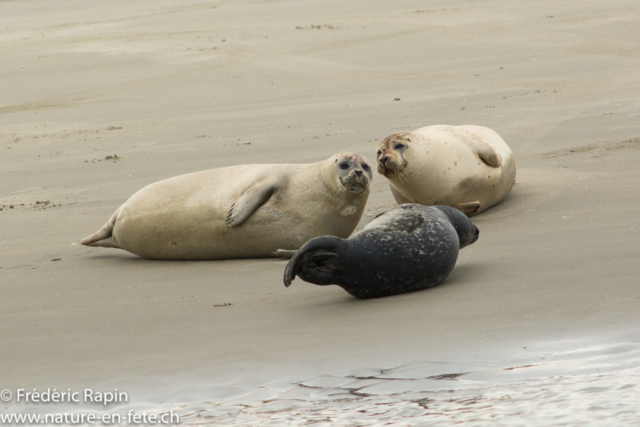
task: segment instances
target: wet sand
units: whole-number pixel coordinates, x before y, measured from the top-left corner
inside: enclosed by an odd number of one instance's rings
[[[461,2],[383,2],[220,1],[58,2],[0,0],[0,225],[0,388],[116,388],[130,392],[132,402],[216,402],[244,396],[265,399],[286,390],[286,385],[320,376],[346,376],[363,369],[383,369],[452,358],[508,365],[531,345],[553,352],[553,342],[568,341],[576,345],[621,334],[633,342],[639,328],[640,210],[640,42],[637,29],[640,10],[632,0],[549,3]],[[480,241],[462,251],[456,268],[444,284],[430,290],[371,301],[358,301],[337,287],[318,287],[296,280],[288,290],[281,284],[285,261],[272,259],[213,262],[164,262],[144,260],[122,251],[81,247],[78,241],[101,227],[120,204],[144,185],[178,174],[243,163],[308,163],[348,149],[373,159],[378,140],[398,130],[410,130],[430,124],[477,124],[496,129],[513,149],[518,166],[517,184],[506,201],[473,219],[481,231]],[[383,176],[376,175],[362,225],[395,203]]]

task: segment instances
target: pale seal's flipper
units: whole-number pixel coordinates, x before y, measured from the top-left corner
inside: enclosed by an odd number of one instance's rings
[[[476,214],[480,210],[481,206],[480,202],[478,201],[474,201],[476,202],[460,203],[459,203],[453,206],[455,208],[461,211],[468,217],[470,217]]]
[[[484,140],[479,138],[473,138],[469,140],[471,146],[478,155],[481,160],[486,164],[491,167],[495,168],[499,168],[502,164],[502,159],[499,153],[488,143]]]
[[[427,207],[419,204],[403,204],[389,210],[375,218],[362,230],[347,239],[330,236],[323,236],[312,239],[299,249],[286,266],[283,279],[285,286],[289,286],[296,276],[305,281],[319,285],[338,285],[357,298],[374,298],[416,291],[434,286],[444,281],[454,267],[460,250],[478,240],[479,230],[463,213],[454,208],[446,206]]]
[[[297,251],[298,250],[289,250],[279,249],[274,252],[275,257],[276,256],[285,259],[290,259],[294,256]]]
[[[114,213],[106,224],[95,233],[83,239],[81,242],[82,245],[97,247],[120,248],[114,240],[112,235],[114,226],[119,215],[122,209],[121,205]]]
[[[231,208],[226,219],[226,223],[231,227],[235,227],[243,223],[248,218],[273,195],[276,188],[274,185],[269,185],[262,182],[251,187],[240,196]]]

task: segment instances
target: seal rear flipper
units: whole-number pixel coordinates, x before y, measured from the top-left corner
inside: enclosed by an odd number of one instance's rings
[[[114,213],[109,220],[103,227],[93,234],[89,236],[84,238],[81,242],[82,245],[97,247],[101,247],[120,248],[117,244],[113,238],[113,229],[117,219],[122,209],[121,205]]]
[[[279,249],[275,251],[274,250],[273,254],[278,257],[285,259],[290,259],[294,256],[297,251],[298,250],[291,250]]]
[[[470,217],[476,214],[480,210],[481,206],[480,202],[478,201],[473,201],[475,202],[459,203],[453,206],[455,208],[459,210],[464,213],[467,217]]]
[[[93,242],[85,245],[93,247],[116,248],[121,249],[121,248],[114,240],[112,236],[110,236],[110,237]]]
[[[231,208],[226,219],[227,226],[235,227],[240,225],[248,218],[274,194],[276,186],[260,183],[251,187],[242,194],[236,201]]]
[[[338,279],[339,265],[337,246],[336,242],[342,240],[332,236],[324,236],[312,239],[296,252],[285,268],[284,279],[284,284],[288,287],[297,275],[303,280],[315,284],[322,285],[337,284]]]
[[[338,257],[336,253],[323,250],[319,250],[311,253],[308,253],[299,258],[297,263],[292,260],[286,267],[284,283],[288,288],[297,274],[302,280],[320,285],[333,284],[337,281],[333,273],[338,269],[337,264],[334,259]]]

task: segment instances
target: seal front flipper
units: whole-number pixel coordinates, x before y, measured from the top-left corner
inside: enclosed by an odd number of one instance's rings
[[[284,279],[284,284],[288,287],[297,275],[303,280],[315,284],[322,285],[339,284],[340,268],[338,253],[339,238],[331,236],[324,236],[312,239],[296,252],[285,268]]]
[[[502,158],[498,152],[486,141],[473,138],[471,141],[472,146],[482,161],[488,165],[495,168],[502,166]]]
[[[231,227],[235,227],[243,223],[248,218],[274,194],[276,185],[260,183],[251,187],[240,196],[232,206],[226,219],[226,224]]]

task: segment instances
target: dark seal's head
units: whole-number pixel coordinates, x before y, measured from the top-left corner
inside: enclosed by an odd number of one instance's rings
[[[455,208],[447,206],[434,206],[433,208],[437,209],[447,216],[455,229],[458,235],[460,243],[460,249],[461,249],[477,241],[479,237],[479,230],[469,219],[466,215],[459,210]]]
[[[341,238],[330,236],[322,236],[310,240],[298,250],[289,262],[286,267],[284,275],[284,283],[286,287],[290,286],[292,281],[298,276],[305,281],[319,285],[325,285],[340,284],[340,279],[343,273],[343,266],[341,266],[339,254],[344,244]]]

